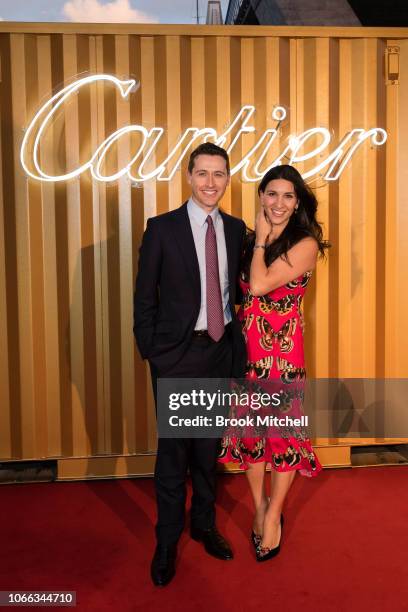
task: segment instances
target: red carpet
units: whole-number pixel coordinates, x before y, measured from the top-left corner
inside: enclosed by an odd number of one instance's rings
[[[175,611],[293,611],[408,611],[408,536],[407,519],[408,497],[408,467],[402,466],[370,469],[328,470],[314,480],[296,477],[285,511],[285,525],[281,554],[266,564],[256,564],[249,540],[252,510],[245,477],[241,475],[219,476],[218,525],[234,546],[235,558],[231,563],[207,557],[201,545],[191,540],[186,530],[180,543],[176,579],[164,589],[157,589],[150,583],[149,566],[154,547],[154,495],[152,479],[45,484],[9,485],[0,487],[1,563],[0,590],[76,590],[79,610],[127,612],[132,610]]]

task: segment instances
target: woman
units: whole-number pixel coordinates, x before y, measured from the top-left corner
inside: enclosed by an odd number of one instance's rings
[[[284,384],[304,380],[303,324],[301,302],[319,254],[323,255],[328,243],[322,239],[322,230],[316,219],[317,200],[297,170],[288,164],[271,169],[263,178],[258,189],[261,208],[256,218],[255,232],[249,233],[243,255],[241,283],[243,298],[239,313],[247,346],[247,379],[278,380]],[[282,507],[297,470],[304,475],[315,476],[322,468],[304,432],[281,432],[272,437],[224,437],[219,461],[238,461],[246,472],[255,507],[252,537],[258,561],[264,561],[273,557],[279,552],[283,520]],[[265,464],[271,464],[271,497],[267,498],[265,490]]]

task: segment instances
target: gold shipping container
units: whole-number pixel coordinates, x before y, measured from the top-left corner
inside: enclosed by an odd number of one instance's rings
[[[377,145],[368,139],[359,145],[337,180],[328,181],[318,172],[313,183],[319,202],[319,218],[332,245],[326,262],[320,262],[306,297],[306,363],[309,377],[407,378],[408,320],[405,309],[408,303],[408,192],[406,181],[408,162],[408,29],[361,28],[51,24],[0,23],[0,28],[0,461],[57,458],[60,478],[152,473],[156,440],[155,420],[148,368],[138,355],[133,336],[133,291],[140,242],[147,218],[179,206],[190,193],[183,169],[175,170],[171,180],[120,177],[112,181],[93,180],[89,168],[70,180],[38,181],[28,177],[19,158],[23,139],[36,112],[63,88],[88,75],[105,74],[141,82],[124,98],[115,84],[98,80],[74,93],[60,107],[39,142],[39,165],[51,176],[63,175],[86,163],[100,145],[114,131],[131,124],[165,130],[143,170],[147,173],[155,169],[189,127],[217,129],[218,134],[226,131],[243,107],[255,107],[248,124],[256,130],[242,133],[232,153],[232,166],[239,163],[267,129],[277,128],[277,135],[260,170],[284,151],[288,137],[316,127],[327,128],[332,143],[323,151],[296,166],[305,173],[317,166],[352,129],[386,129],[387,144]],[[237,171],[223,201],[224,208],[253,226],[257,203],[256,182],[249,182]],[[112,145],[100,172],[112,174],[125,167],[141,143],[140,130]],[[327,465],[348,465],[351,441],[320,440],[322,461]],[[284,107],[288,116],[280,125],[272,114],[277,105]],[[316,135],[308,143],[309,152],[320,142]],[[254,177],[255,163],[250,160],[247,173]]]

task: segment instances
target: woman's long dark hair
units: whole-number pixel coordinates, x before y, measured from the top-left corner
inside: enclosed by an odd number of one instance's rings
[[[281,165],[273,168],[264,175],[258,187],[258,195],[264,193],[270,181],[278,179],[284,179],[292,183],[298,200],[298,210],[292,214],[286,226],[280,236],[265,248],[265,263],[267,267],[280,256],[288,261],[287,253],[293,246],[305,237],[311,237],[316,240],[320,256],[324,256],[324,251],[331,245],[324,239],[321,226],[316,219],[317,200],[314,194],[304,181],[301,175],[292,165]],[[256,237],[254,231],[248,229],[244,245],[241,267],[244,279],[248,280],[250,267],[253,255],[253,249]]]

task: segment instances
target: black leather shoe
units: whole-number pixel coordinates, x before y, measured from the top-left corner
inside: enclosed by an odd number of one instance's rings
[[[228,542],[224,539],[215,526],[206,530],[194,528],[191,528],[191,537],[196,541],[203,542],[205,549],[207,553],[219,559],[225,560],[229,560],[233,558],[233,554]]]
[[[164,545],[158,544],[151,564],[151,576],[153,583],[157,586],[165,586],[171,581],[175,574],[175,563],[177,552],[177,545]]]

